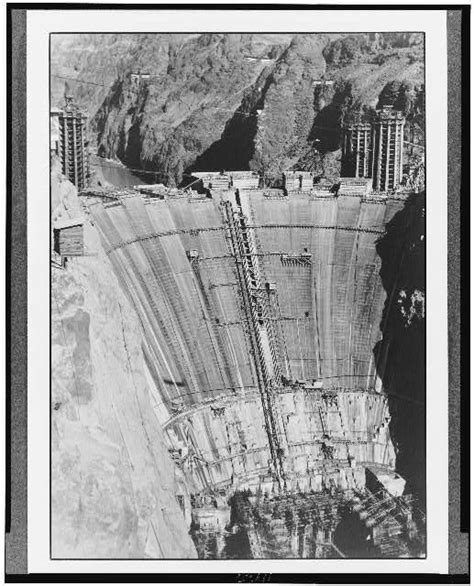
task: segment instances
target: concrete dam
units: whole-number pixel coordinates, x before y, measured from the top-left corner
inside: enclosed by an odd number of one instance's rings
[[[407,545],[418,530],[409,501],[403,495],[404,480],[396,473],[396,452],[390,436],[390,413],[383,383],[387,347],[377,343],[382,339],[387,295],[379,275],[381,264],[375,243],[384,236],[386,224],[406,205],[402,197],[342,195],[322,197],[302,190],[250,189],[213,190],[206,195],[190,191],[162,197],[135,188],[113,199],[82,193],[120,283],[135,308],[141,324],[148,385],[157,422],[163,430],[183,488],[179,503],[194,527],[196,547],[201,557],[232,557],[229,544],[245,526],[245,557],[273,557],[277,543],[282,557],[340,557],[345,554],[336,544],[339,524],[351,516],[369,532],[377,520],[377,536],[372,530],[373,555],[410,555]],[[305,510],[303,528],[298,514],[288,521],[288,507],[293,494],[292,509]],[[269,503],[278,503],[277,514]],[[319,511],[315,518],[307,511]]]

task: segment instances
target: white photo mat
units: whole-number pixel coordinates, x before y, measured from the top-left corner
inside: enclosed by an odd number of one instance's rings
[[[196,10],[40,10],[27,12],[27,151],[28,311],[28,572],[227,573],[448,573],[448,352],[447,307],[447,61],[446,12],[434,10],[300,10],[246,11]],[[49,310],[50,302],[49,181],[49,34],[55,32],[83,33],[98,32],[188,32],[192,31],[241,32],[368,32],[413,31],[425,33],[426,68],[427,270],[427,462],[427,559],[367,560],[346,559],[340,560],[189,560],[66,561],[50,560],[50,457],[49,434],[50,401]]]

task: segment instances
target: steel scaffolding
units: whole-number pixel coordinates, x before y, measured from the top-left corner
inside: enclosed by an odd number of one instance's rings
[[[286,478],[284,461],[285,455],[283,434],[280,429],[278,413],[274,398],[281,381],[281,369],[275,345],[276,332],[272,318],[257,256],[252,231],[248,227],[246,218],[240,206],[235,211],[231,202],[223,202],[229,233],[230,242],[236,263],[240,294],[250,340],[250,345],[256,371],[258,387],[260,392],[273,469],[280,489],[286,489]]]

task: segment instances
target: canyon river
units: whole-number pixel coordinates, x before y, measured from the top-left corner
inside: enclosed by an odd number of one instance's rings
[[[116,187],[129,187],[153,182],[153,175],[141,175],[131,171],[126,167],[113,161],[94,155],[90,155],[90,161],[91,170],[95,173],[98,181],[102,183],[105,182]]]

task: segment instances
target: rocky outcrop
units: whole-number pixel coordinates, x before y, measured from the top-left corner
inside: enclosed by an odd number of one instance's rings
[[[52,553],[54,558],[196,558],[196,552],[188,533],[189,523],[180,507],[186,508],[187,497],[166,446],[161,429],[155,418],[145,373],[140,324],[134,311],[119,285],[93,225],[86,221],[85,232],[86,245],[95,255],[69,260],[65,270],[55,265],[52,271],[52,321],[51,325],[52,357],[51,427],[52,439]],[[53,178],[53,217],[73,217],[82,211],[74,187],[55,172]]]

